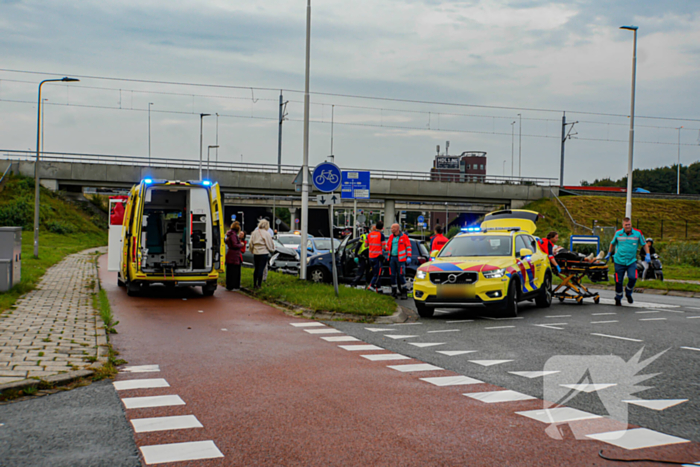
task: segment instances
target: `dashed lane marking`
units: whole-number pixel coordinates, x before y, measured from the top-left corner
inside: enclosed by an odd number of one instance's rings
[[[561,387],[563,387],[581,392],[590,393],[595,391],[596,392],[608,388],[613,387],[618,385],[615,383],[598,383],[594,384],[560,384]]]
[[[642,340],[624,337],[595,333],[591,333],[591,335],[616,339],[629,341],[636,342],[643,342]]]
[[[487,367],[504,363],[511,362],[514,360],[469,360],[469,362],[477,364],[483,366]]]
[[[142,373],[145,372],[160,372],[159,365],[139,365],[135,366],[127,366],[121,369],[120,372]]]
[[[411,359],[411,357],[406,356],[399,354],[389,353],[391,354],[374,354],[362,355],[360,356],[371,361],[379,361],[400,360]]]
[[[487,403],[497,403],[530,400],[536,399],[535,397],[510,390],[504,390],[500,391],[495,391],[472,393],[466,393],[462,395]]]
[[[605,321],[593,321],[589,323],[591,324],[604,324],[615,323],[620,322],[617,320],[609,320]]]
[[[567,318],[572,316],[570,315],[553,315],[549,316],[545,316],[545,318]]]
[[[637,399],[635,400],[623,400],[622,402],[639,406],[658,411],[661,411],[688,401],[688,399],[645,400]]]
[[[417,325],[421,325],[424,323],[413,322],[411,323],[396,323],[392,325],[395,326],[404,326]]]
[[[447,330],[440,330],[428,331],[428,333],[437,333],[454,332],[459,332],[462,330],[456,329],[449,329]]]
[[[559,330],[563,330],[563,328],[557,326],[568,325],[568,323],[551,323],[549,324],[534,324],[534,326],[552,329]]]
[[[438,353],[448,356],[455,356],[460,355],[477,352],[477,350],[454,350],[450,351],[435,351]]]
[[[339,345],[338,347],[348,351],[361,351],[380,350],[384,350],[384,349],[375,345],[368,344],[366,345]]]
[[[522,317],[511,317],[499,318],[483,316],[479,316],[479,318],[490,320],[500,321],[505,320],[516,320],[525,319]]]
[[[154,396],[138,397],[122,398],[122,401],[127,409],[158,407],[170,406],[185,405],[185,402],[177,395],[163,395],[161,396]]]
[[[130,420],[135,432],[139,433],[160,431],[184,429],[197,428],[202,428],[203,426],[194,415],[185,415],[181,416],[172,416],[136,419]]]
[[[649,314],[660,313],[660,311],[656,310],[649,310],[645,311],[638,311],[634,313],[636,314]]]
[[[618,313],[612,312],[608,312],[604,313],[592,313],[591,316],[602,316],[611,315],[615,315]]]
[[[321,339],[322,339],[329,342],[343,342],[360,341],[360,340],[354,337],[350,336],[322,336]]]
[[[675,308],[680,308],[680,306],[676,305],[661,304],[645,302],[636,302],[632,304],[625,304],[625,307],[642,308],[656,308],[660,309]],[[614,299],[604,298],[600,297],[600,304],[610,305],[614,305],[615,303]]]
[[[700,351],[700,348],[697,348],[689,347],[682,346],[679,348],[689,350]]]
[[[397,365],[389,366],[387,367],[401,372],[408,372],[431,371],[438,371],[444,369],[430,364],[423,363],[421,364],[417,364]]]
[[[484,329],[490,330],[495,329],[502,329],[515,328],[515,326],[497,326],[493,327],[485,327]]]
[[[696,310],[700,310],[700,307],[693,307],[685,306],[687,307],[683,307],[686,308]]]
[[[654,321],[667,320],[667,318],[647,318],[643,319],[638,320],[640,321]]]
[[[695,319],[700,318],[700,315],[696,315],[698,316],[689,316],[686,318],[691,319]]]
[[[221,328],[221,331],[228,331],[227,328]]]
[[[484,382],[465,376],[448,376],[446,377],[420,378],[421,380],[440,387],[446,386],[463,385],[481,384]]]
[[[665,312],[678,313],[683,314],[686,312],[682,310],[672,310],[668,309],[670,310],[661,310]]]
[[[113,382],[114,390],[144,389],[170,387],[166,380],[161,378],[154,379],[141,379],[133,380],[117,381]]]
[[[604,442],[625,449],[630,450],[660,446],[673,444],[688,443],[688,440],[668,435],[644,428],[638,428],[634,429],[624,430],[588,435],[585,435],[589,438]]]
[[[383,337],[388,337],[392,339],[398,340],[399,339],[404,339],[418,337],[417,335],[386,335]]]
[[[146,464],[155,464],[171,462],[179,462],[205,459],[222,458],[224,456],[216,446],[212,440],[202,441],[145,446],[140,448]]]
[[[389,332],[396,331],[396,329],[394,328],[364,328],[367,330],[373,332]]]
[[[461,323],[472,322],[475,320],[453,320],[449,321],[445,321],[446,324]]]
[[[331,328],[327,328],[323,329],[304,329],[305,332],[312,334],[324,334],[341,333],[341,331]]]
[[[549,409],[514,412],[517,414],[540,422],[549,424],[554,423],[562,423],[583,420],[601,418],[601,416],[576,409],[568,407],[561,407]]]
[[[317,322],[308,322],[306,323],[290,323],[291,326],[302,328],[305,327],[312,327],[327,326],[323,323]]]
[[[519,376],[525,377],[530,379],[547,376],[548,375],[559,373],[561,371],[511,371],[507,373],[510,373]]]
[[[443,345],[446,343],[409,343],[409,345],[412,345],[417,347],[422,348],[437,346]]]

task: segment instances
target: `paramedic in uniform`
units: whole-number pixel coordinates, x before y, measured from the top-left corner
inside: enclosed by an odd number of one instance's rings
[[[628,283],[625,289],[625,293],[628,303],[633,303],[632,295],[637,278],[636,259],[639,246],[643,247],[646,253],[645,258],[646,263],[650,262],[650,258],[649,249],[642,233],[638,230],[632,228],[631,218],[623,218],[623,229],[616,232],[611,242],[608,254],[606,255],[605,260],[609,259],[615,247],[616,251],[613,257],[615,269],[615,284],[616,289],[615,306],[621,306],[624,277],[626,273],[628,278]]]

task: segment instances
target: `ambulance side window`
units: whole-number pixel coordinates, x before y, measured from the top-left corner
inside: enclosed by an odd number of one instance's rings
[[[528,235],[524,237],[526,237],[526,241],[530,244],[530,249],[534,252],[532,253],[537,253],[539,250],[538,245],[535,239],[531,236]]]
[[[520,250],[524,248],[530,249],[531,247],[527,245],[524,235],[519,235],[516,237],[515,246],[515,255],[516,257],[520,257]]]

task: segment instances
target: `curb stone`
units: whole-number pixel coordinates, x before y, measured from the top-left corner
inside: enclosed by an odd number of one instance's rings
[[[641,294],[658,295],[663,295],[684,297],[689,298],[700,298],[700,293],[693,292],[687,291],[679,291],[660,289],[639,288],[635,288],[633,292]],[[590,289],[609,290],[615,290],[614,286],[606,286],[598,285]]]

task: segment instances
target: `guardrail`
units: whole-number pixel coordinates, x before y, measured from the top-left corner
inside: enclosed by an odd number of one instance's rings
[[[0,192],[2,192],[7,181],[7,177],[10,172],[12,168],[13,163],[10,163],[0,179]]]
[[[462,183],[471,182],[499,184],[557,186],[557,179],[541,177],[518,177],[445,173],[439,171],[433,172],[420,172],[370,169],[372,179],[422,181],[436,181]],[[42,152],[41,161],[98,164],[108,164],[162,168],[199,169],[199,160],[157,158],[151,157],[76,153]],[[268,173],[276,173],[296,175],[302,166],[294,165],[282,165],[242,162],[212,161],[203,161],[202,170]],[[0,150],[0,158],[22,161],[33,162],[36,152],[17,150]],[[344,171],[361,171],[369,169],[343,168]]]

